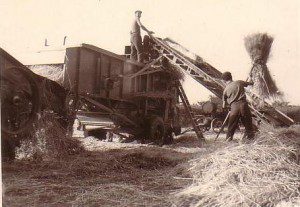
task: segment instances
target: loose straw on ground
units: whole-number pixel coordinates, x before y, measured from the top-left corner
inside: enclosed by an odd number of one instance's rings
[[[277,130],[263,129],[254,142],[247,144],[232,144],[224,148],[192,160],[190,171],[193,175],[194,179],[194,184],[182,191],[179,195],[183,195],[191,197],[198,197],[197,203],[191,206],[273,206],[282,201],[293,202],[300,199],[300,180],[299,176],[300,172],[299,158],[300,142],[300,127],[291,129]]]
[[[76,154],[84,151],[84,149],[81,145],[79,141],[74,139],[68,134],[66,129],[60,124],[58,117],[54,113],[50,112],[44,111],[41,116],[41,117],[36,123],[33,131],[22,141],[21,146],[17,151],[17,156],[20,158],[46,159],[59,158],[63,157],[67,155]]]

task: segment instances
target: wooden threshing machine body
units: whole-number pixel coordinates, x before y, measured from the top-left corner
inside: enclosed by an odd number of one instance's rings
[[[148,68],[144,65],[125,58],[124,56],[118,55],[91,45],[83,44],[79,47],[66,48],[64,80],[64,87],[68,89],[76,100],[80,102],[78,109],[78,114],[87,117],[109,118],[117,125],[126,131],[135,134],[139,134],[147,129],[149,121],[155,117],[163,121],[165,131],[169,131],[176,126],[178,132],[178,122],[176,116],[176,104],[179,100],[176,88],[173,84],[171,76],[158,65],[157,67],[152,66]],[[83,121],[83,123],[87,124],[97,125],[97,123],[90,123]]]

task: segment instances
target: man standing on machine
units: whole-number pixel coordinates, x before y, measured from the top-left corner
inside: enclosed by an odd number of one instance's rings
[[[136,11],[135,12],[135,18],[133,22],[132,27],[130,32],[131,36],[130,43],[131,41],[131,56],[130,54],[131,59],[136,60],[141,63],[143,62],[142,39],[140,31],[140,27],[141,28],[145,31],[150,34],[152,34],[154,33],[148,30],[141,24],[140,19],[142,11],[138,10]]]

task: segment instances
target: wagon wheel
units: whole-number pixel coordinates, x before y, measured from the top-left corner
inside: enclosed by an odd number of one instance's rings
[[[37,85],[33,77],[25,69],[18,67],[11,67],[2,71],[1,76],[1,112],[2,120],[1,125],[2,131],[8,134],[15,135],[19,134],[29,129],[32,125],[37,117],[40,107],[40,93]]]
[[[221,127],[223,123],[222,120],[218,119],[220,118],[216,118],[212,120],[211,124],[211,128],[215,133],[219,133]]]
[[[150,119],[149,126],[149,138],[156,144],[160,145],[164,144],[165,129],[163,120],[159,117],[154,117]]]
[[[196,115],[196,119],[195,121],[197,125],[201,127],[202,131],[208,131],[210,127],[211,123],[211,119],[210,118],[203,115]]]
[[[196,118],[195,122],[198,124],[202,124],[204,122],[205,118],[205,116],[203,115],[196,115],[195,118]]]

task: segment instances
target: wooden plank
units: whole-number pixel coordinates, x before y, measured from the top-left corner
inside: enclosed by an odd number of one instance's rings
[[[156,59],[142,68],[142,69],[135,73],[130,75],[129,77],[135,77],[142,74],[146,74],[145,72],[150,69],[154,70],[155,73],[155,68],[152,68],[152,66],[158,62],[163,56],[160,56],[160,57]]]
[[[147,90],[147,73],[146,75],[142,75],[140,76],[141,78],[140,84],[141,90],[140,88],[141,92],[146,92]]]
[[[79,49],[78,47],[76,48],[67,48],[66,50],[66,54],[64,70],[64,75],[63,86],[71,91],[75,93],[75,91],[77,80],[77,73],[78,69],[79,53],[78,54]]]
[[[103,54],[107,56],[109,56],[115,59],[121,60],[122,61],[126,61],[126,58],[122,57],[124,56],[118,55],[109,51],[105,50],[101,48],[99,48],[93,45],[88,44],[84,44],[84,42],[81,46],[86,49],[88,49],[98,53]]]
[[[104,87],[104,81],[108,76],[109,75],[108,72],[110,66],[109,64],[109,60],[108,56],[107,56],[103,54],[101,54],[101,61],[100,65],[101,69],[100,80],[101,81],[100,86],[101,90],[100,91],[100,95],[104,98],[106,98],[106,91]]]
[[[134,93],[139,92],[138,88],[139,90],[138,86],[139,88],[139,76],[138,76],[134,78],[135,82],[135,86]]]
[[[142,76],[138,76],[138,92],[143,92],[142,89]]]
[[[95,92],[97,93],[100,93],[101,89],[101,56],[99,57],[98,55],[96,58],[97,62],[96,63],[96,82],[95,86],[96,84],[96,88]]]
[[[133,78],[129,78],[130,74],[132,74],[136,72],[136,66],[131,64],[127,62],[124,63],[123,72],[123,82],[122,80],[123,86],[123,94],[124,96],[128,95],[134,91],[134,86],[135,82],[134,82]]]
[[[135,78],[131,78],[131,88],[130,93],[134,93],[135,92],[136,84],[136,76]]]
[[[75,77],[75,81],[74,86],[75,84],[74,90],[75,95],[76,93],[75,98],[75,103],[76,103],[78,99],[79,89],[79,79],[80,73],[81,57],[81,48],[78,48],[77,52],[76,67]]]
[[[107,73],[107,78],[110,78],[111,76],[111,69],[112,65],[111,61],[111,57],[108,56],[108,69],[107,67],[108,71],[107,69],[108,75]],[[110,90],[108,89],[106,89],[106,98],[110,98]],[[110,100],[108,100],[109,102],[110,104]]]
[[[147,116],[148,112],[148,100],[146,97],[145,103],[144,116]]]
[[[151,75],[149,74],[147,74],[147,78],[146,91],[147,92],[152,91],[150,90],[150,86],[151,80],[150,79]]]
[[[93,93],[95,88],[95,73],[96,63],[94,53],[91,52],[83,48],[80,48],[80,52],[79,79],[78,85],[79,93],[82,94],[89,93]]]
[[[120,77],[119,81],[118,85],[119,83],[119,98],[122,99],[123,97],[123,81],[124,81],[122,77],[121,79]],[[124,70],[125,64],[126,63],[122,62],[121,67],[120,75],[123,77],[124,75]]]

